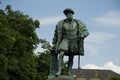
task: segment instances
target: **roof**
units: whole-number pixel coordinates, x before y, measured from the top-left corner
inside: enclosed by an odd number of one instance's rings
[[[102,78],[107,79],[112,76],[120,76],[120,74],[118,74],[110,70],[105,70],[91,69],[72,69],[71,71],[73,75],[76,75],[76,77],[83,78]]]

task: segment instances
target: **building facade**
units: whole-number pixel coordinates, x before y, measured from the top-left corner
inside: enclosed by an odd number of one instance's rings
[[[120,74],[118,74],[110,70],[104,70],[90,69],[72,69],[72,71],[71,71],[75,78],[75,80],[109,80],[109,78],[111,78],[113,76],[119,76],[120,78]]]

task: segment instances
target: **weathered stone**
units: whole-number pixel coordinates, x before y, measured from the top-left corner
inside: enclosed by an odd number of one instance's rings
[[[75,80],[73,76],[56,76],[58,77],[53,77],[47,80]]]

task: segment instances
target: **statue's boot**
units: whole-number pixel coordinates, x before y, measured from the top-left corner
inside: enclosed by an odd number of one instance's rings
[[[62,67],[60,66],[62,65],[61,58],[58,63],[58,72],[57,70],[56,76],[57,76],[61,75],[61,71]]]
[[[58,71],[56,74],[56,76],[60,76],[61,75],[61,71]]]
[[[69,70],[68,68],[68,75],[71,76],[72,75],[70,69],[71,71],[71,67]]]
[[[71,76],[72,75],[70,71],[68,71],[68,75]]]
[[[58,73],[57,71],[56,76],[60,76],[61,74],[61,66],[58,67]]]

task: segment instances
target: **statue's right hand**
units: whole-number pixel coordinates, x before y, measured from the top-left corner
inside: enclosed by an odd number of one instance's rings
[[[55,44],[54,43],[51,49],[51,50],[56,52],[57,45]]]
[[[56,54],[58,51],[58,49],[59,43],[55,44],[53,44],[52,48],[53,52],[54,50]]]
[[[52,54],[55,54],[55,45],[53,45],[50,50],[51,55]]]
[[[54,50],[55,48],[55,44],[53,44],[51,49]]]

